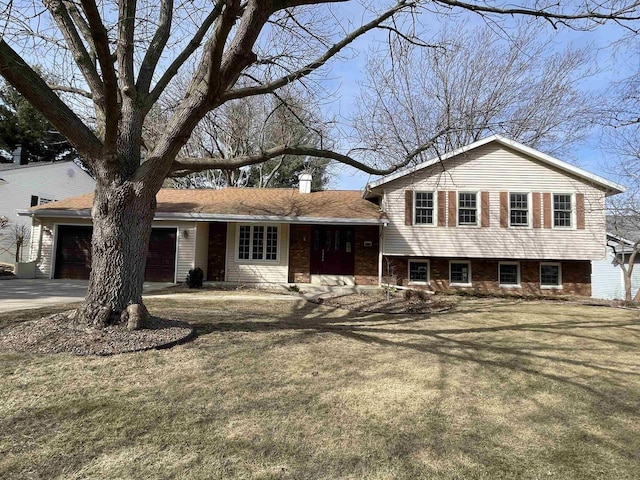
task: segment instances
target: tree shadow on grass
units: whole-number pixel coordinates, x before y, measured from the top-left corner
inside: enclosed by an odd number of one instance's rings
[[[639,408],[621,403],[617,399],[609,397],[580,379],[554,372],[553,365],[588,369],[589,373],[607,375],[607,382],[612,386],[621,388],[625,387],[625,378],[640,377],[639,365],[623,363],[608,358],[606,364],[599,363],[587,354],[591,351],[595,353],[601,350],[599,344],[606,348],[638,349],[638,343],[625,339],[602,337],[582,333],[603,331],[614,332],[622,329],[640,327],[640,320],[585,320],[581,319],[517,323],[493,326],[451,327],[459,318],[458,312],[453,311],[432,315],[425,314],[387,315],[348,311],[307,302],[293,312],[263,320],[216,321],[191,323],[199,336],[222,332],[248,332],[293,331],[309,333],[332,333],[357,342],[410,351],[488,367],[503,368],[560,382],[582,389],[592,395],[616,402],[622,409]],[[579,348],[567,339],[585,340]],[[579,357],[573,354],[578,350],[585,355]],[[515,307],[513,302],[502,306]],[[503,310],[495,315],[505,315]],[[523,339],[525,334],[533,334]]]

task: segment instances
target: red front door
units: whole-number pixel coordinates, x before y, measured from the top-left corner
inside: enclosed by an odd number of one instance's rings
[[[312,228],[311,262],[311,274],[342,275],[354,275],[355,255],[354,231],[353,227],[333,226],[316,226]]]

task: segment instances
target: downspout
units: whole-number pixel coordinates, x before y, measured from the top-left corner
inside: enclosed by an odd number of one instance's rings
[[[383,260],[384,252],[384,248],[385,240],[384,242],[386,224],[382,224],[379,228],[379,248],[378,271],[378,287],[382,287]]]

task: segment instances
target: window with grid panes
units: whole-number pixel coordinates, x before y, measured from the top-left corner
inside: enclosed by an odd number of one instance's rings
[[[469,262],[450,262],[450,284],[471,284],[470,275],[470,266]]]
[[[499,263],[499,281],[500,285],[519,285],[519,265],[510,263]]]
[[[541,264],[540,269],[540,280],[541,286],[552,287],[557,287],[561,286],[561,272],[559,264]]]
[[[424,261],[423,262],[417,261],[409,261],[409,281],[412,283],[426,283],[429,281],[428,270],[428,262]]]
[[[415,192],[415,224],[420,224],[433,225],[434,221],[434,196],[433,192]]]
[[[458,193],[458,225],[477,225],[477,193]]]
[[[238,248],[238,260],[259,260],[276,261],[278,249],[278,226],[253,225],[239,225]]]
[[[571,227],[572,206],[571,195],[563,194],[553,194],[554,222],[554,227]]]
[[[524,193],[510,193],[510,226],[528,226],[528,194]]]

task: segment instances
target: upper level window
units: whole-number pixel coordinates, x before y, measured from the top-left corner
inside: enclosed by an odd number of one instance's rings
[[[572,207],[572,196],[568,194],[553,194],[553,222],[554,227],[571,227]]]
[[[477,225],[477,193],[458,193],[458,225]]]
[[[528,226],[529,222],[528,220],[529,216],[528,203],[528,194],[524,193],[511,193],[509,206],[510,208],[510,226]]]
[[[415,192],[415,224],[434,225],[434,192]]]
[[[277,260],[278,242],[278,226],[254,225],[239,225],[238,244],[238,260],[262,260],[273,261]]]

